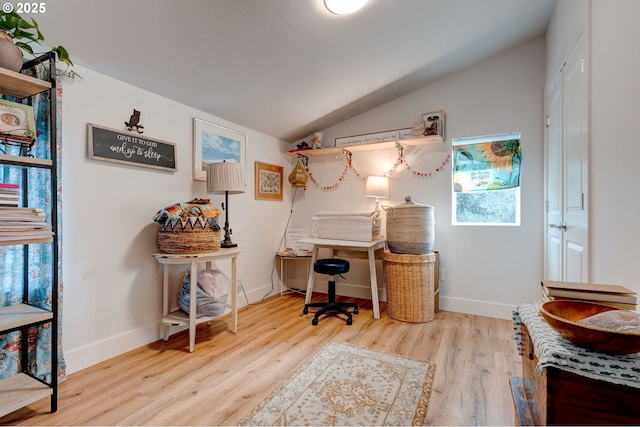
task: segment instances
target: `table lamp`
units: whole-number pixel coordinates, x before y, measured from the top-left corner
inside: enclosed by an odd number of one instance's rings
[[[229,225],[229,218],[228,195],[233,194],[244,193],[244,182],[242,170],[242,165],[239,163],[222,161],[224,162],[207,163],[207,193],[212,194],[225,194],[225,201],[222,207],[225,212],[225,220],[224,229],[225,231],[224,240],[221,244],[221,247],[226,248],[236,247],[238,245],[233,243],[231,239],[232,230]]]
[[[388,177],[384,176],[368,176],[365,187],[365,191],[364,193],[365,197],[376,197],[375,203],[376,203],[375,211],[378,212],[380,211],[380,198],[389,198],[389,182]]]

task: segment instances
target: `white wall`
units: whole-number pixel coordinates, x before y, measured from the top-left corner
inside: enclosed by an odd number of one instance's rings
[[[157,250],[156,235],[159,226],[151,221],[158,209],[180,201],[188,201],[195,197],[210,197],[218,207],[224,196],[206,195],[205,182],[192,182],[192,118],[196,117],[248,134],[246,189],[244,194],[230,196],[231,220],[234,241],[245,248],[238,260],[238,278],[252,302],[271,291],[272,256],[277,250],[290,202],[258,201],[254,199],[254,161],[285,165],[281,153],[289,144],[233,124],[81,67],[76,67],[84,79],[63,85],[63,197],[63,283],[64,287],[63,346],[70,373],[158,339],[161,314],[161,269],[151,255]],[[87,159],[87,122],[123,131],[133,108],[140,110],[145,136],[177,143],[177,165],[176,173]],[[228,271],[228,262],[221,262],[219,267]],[[238,302],[246,303],[242,293]]]
[[[592,175],[590,183],[593,204],[591,213],[592,247],[592,276],[595,283],[623,284],[640,294],[640,268],[638,242],[640,235],[640,192],[638,188],[640,181],[640,169],[637,164],[639,145],[638,128],[638,115],[640,111],[640,52],[638,45],[640,34],[637,18],[640,14],[640,2],[633,0],[592,1],[591,100],[591,165]]]
[[[413,177],[403,169],[391,178],[391,198],[383,204],[394,206],[402,203],[405,196],[412,195],[414,202],[435,206],[435,249],[440,251],[444,276],[441,280],[441,309],[510,319],[512,307],[520,303],[531,302],[539,297],[542,273],[543,179],[543,136],[544,38],[538,38],[474,66],[324,131],[325,144],[333,146],[336,137],[376,132],[409,127],[422,113],[442,109],[446,111],[446,144],[406,149],[406,157],[412,169],[436,174],[433,178]],[[446,163],[441,172],[435,173],[451,152],[451,138],[500,133],[518,131],[522,133],[522,225],[518,227],[451,226],[451,162]],[[312,214],[320,210],[351,211],[372,210],[374,201],[363,197],[364,179],[367,175],[384,173],[397,159],[397,151],[390,150],[353,153],[353,166],[363,177],[358,177],[350,169],[336,191],[323,191],[309,181],[306,194],[295,198],[293,226],[309,228]],[[310,169],[322,186],[337,183],[345,165],[344,157],[338,156],[310,160]],[[362,275],[357,272],[350,273],[350,282],[357,282]]]

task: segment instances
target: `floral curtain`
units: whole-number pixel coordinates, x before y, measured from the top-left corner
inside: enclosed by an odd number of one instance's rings
[[[520,146],[520,134],[508,134],[496,139],[467,143],[453,146],[454,172],[453,170],[454,192],[471,192],[504,189],[518,187],[520,183],[520,172],[522,156]]]
[[[58,298],[58,325],[54,325],[57,329],[58,364],[57,371],[58,382],[66,377],[66,367],[62,351],[62,261],[61,250],[58,250],[58,264],[53,266],[53,248],[51,244],[31,244],[25,249],[22,245],[10,246],[0,246],[0,306],[8,306],[23,302],[23,277],[28,274],[29,286],[28,300],[31,305],[51,310],[53,298]],[[25,178],[28,185],[26,194],[21,194],[27,206],[43,208],[47,214],[47,223],[52,224],[49,208],[52,201],[51,186],[51,170],[36,168],[23,169],[0,164],[0,182],[19,184],[23,192],[22,184]],[[24,370],[50,383],[52,372],[51,364],[52,332],[51,323],[29,329],[28,338],[28,364]],[[35,158],[50,159],[50,93],[46,91],[32,98],[36,120],[37,138],[31,152]],[[20,351],[21,347],[21,333],[17,331],[9,334],[0,334],[0,379],[13,375],[21,370]],[[57,220],[58,248],[62,248],[61,211],[61,116],[61,84],[57,84],[56,93],[56,118],[57,146],[54,151],[57,157]],[[8,154],[19,155],[18,147],[4,145],[0,145],[0,149]],[[58,295],[52,295],[52,274],[58,274]],[[42,65],[33,72],[38,78],[47,78],[48,72]]]

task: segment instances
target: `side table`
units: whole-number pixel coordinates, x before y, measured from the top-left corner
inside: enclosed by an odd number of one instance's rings
[[[284,251],[276,253],[276,257],[280,260],[279,288],[281,296],[285,294],[285,285],[283,277],[285,277],[285,271],[289,272],[285,267],[289,261],[294,260],[305,260],[305,263],[307,271],[307,275],[305,277],[306,281],[312,264],[310,262],[312,257],[311,253],[299,255],[295,255],[290,252]],[[292,289],[291,292],[297,292],[304,293],[296,289]]]
[[[181,254],[153,253],[154,258],[163,266],[163,303],[162,336],[163,340],[168,341],[170,326],[189,325],[189,351],[193,353],[195,345],[196,325],[202,323],[211,321],[217,317],[196,317],[197,309],[197,286],[191,286],[190,305],[188,314],[180,310],[169,312],[169,277],[170,265],[190,265],[190,278],[198,278],[199,263],[206,263],[206,268],[211,270],[211,262],[226,259],[231,259],[231,278],[230,282],[232,325],[232,332],[237,333],[237,285],[236,260],[242,250],[241,246],[233,248],[222,248],[215,252],[191,254]]]

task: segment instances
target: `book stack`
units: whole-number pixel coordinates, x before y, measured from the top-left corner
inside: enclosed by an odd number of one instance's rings
[[[46,222],[46,216],[44,210],[39,208],[16,208],[0,207],[0,242],[18,242],[27,240],[46,241],[52,239],[52,229]]]
[[[19,184],[0,183],[0,207],[15,207],[19,206]]]
[[[565,282],[553,281],[541,281],[543,293],[543,300],[554,300],[561,299],[584,300],[600,304],[611,306],[622,309],[636,311],[637,297],[635,292],[623,286],[617,285],[606,285],[586,283]]]

